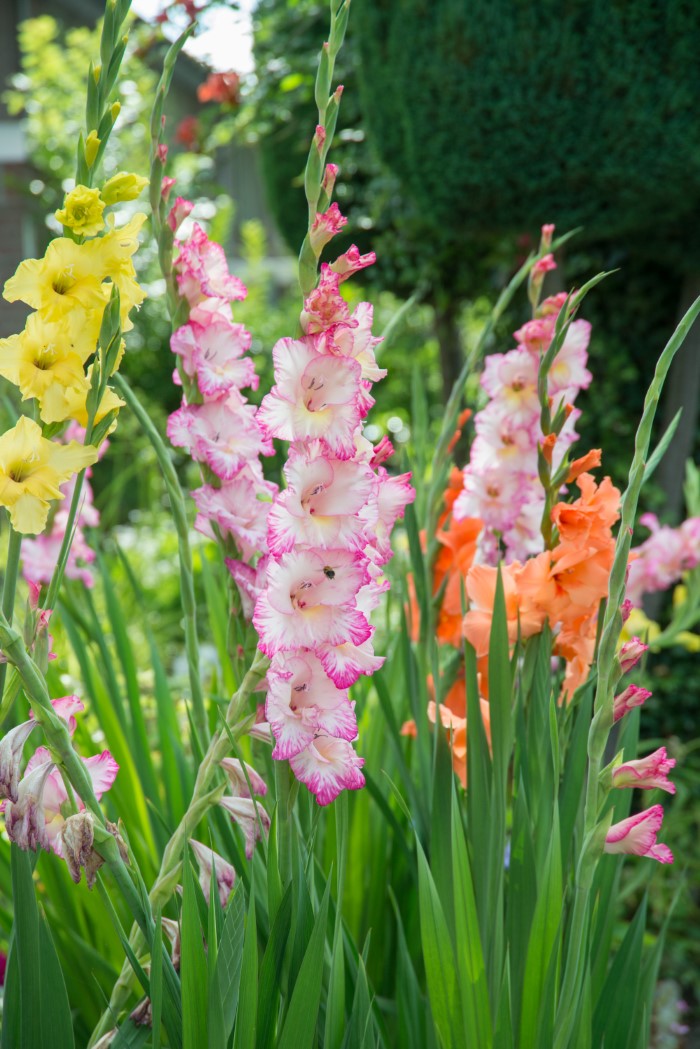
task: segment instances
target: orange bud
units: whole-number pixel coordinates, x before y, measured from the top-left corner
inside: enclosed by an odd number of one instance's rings
[[[541,448],[543,456],[547,463],[551,466],[553,453],[557,438],[557,434],[551,433],[545,437],[542,443]]]
[[[593,449],[581,457],[573,461],[570,465],[566,480],[569,483],[573,482],[583,473],[585,473],[601,465],[601,449]]]

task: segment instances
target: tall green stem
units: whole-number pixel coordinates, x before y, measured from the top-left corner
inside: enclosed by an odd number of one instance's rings
[[[2,612],[9,625],[12,624],[21,550],[22,535],[16,532],[10,524],[9,530],[7,559],[2,594]],[[0,701],[3,697],[7,668],[7,663],[2,663],[0,667]]]
[[[77,476],[57,562],[43,607],[47,609],[54,609],[63,579],[68,558],[74,535],[74,529],[82,495],[85,474],[84,470]],[[85,443],[88,443],[87,432]]]

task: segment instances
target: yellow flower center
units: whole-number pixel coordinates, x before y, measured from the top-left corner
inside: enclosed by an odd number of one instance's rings
[[[52,287],[55,292],[60,295],[66,294],[75,285],[75,278],[73,274],[73,266],[69,266],[56,276],[52,283]]]

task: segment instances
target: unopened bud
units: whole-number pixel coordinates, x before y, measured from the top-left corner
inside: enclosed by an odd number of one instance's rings
[[[117,203],[136,199],[148,184],[148,179],[132,173],[120,172],[107,180],[101,192],[102,199],[107,206]]]
[[[119,101],[116,101],[111,107],[110,111],[113,123],[114,121],[115,123],[119,115],[121,109],[121,105]]]
[[[92,130],[88,135],[85,144],[85,159],[88,167],[92,167],[98,154],[101,143],[101,141],[98,137],[96,131]]]

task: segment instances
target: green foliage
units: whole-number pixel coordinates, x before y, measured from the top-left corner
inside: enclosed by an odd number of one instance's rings
[[[75,175],[75,145],[85,121],[84,85],[89,57],[99,52],[100,30],[81,27],[64,30],[50,14],[21,22],[19,30],[19,45],[22,57],[21,72],[14,77],[4,97],[10,113],[25,115],[29,150],[33,162],[42,174],[43,182],[31,185],[44,211],[52,212],[61,204],[63,192],[62,181]],[[147,122],[144,101],[152,96],[156,81],[155,75],[131,49],[123,63],[119,89],[120,112],[118,134],[111,139],[104,157],[104,176],[109,177],[120,170],[143,172],[148,166]]]

